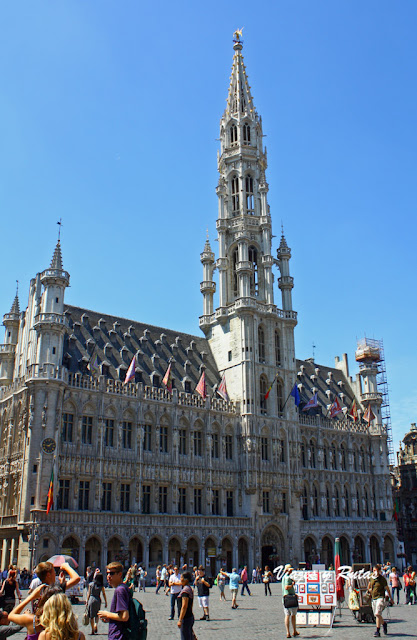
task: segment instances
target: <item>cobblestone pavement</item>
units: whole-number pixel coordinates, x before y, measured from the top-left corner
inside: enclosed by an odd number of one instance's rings
[[[239,609],[232,611],[230,595],[227,585],[225,590],[227,602],[220,602],[217,587],[213,587],[210,598],[210,621],[200,621],[201,611],[196,598],[194,605],[195,622],[194,629],[199,640],[212,640],[220,636],[229,640],[252,640],[256,638],[273,638],[279,640],[286,637],[280,584],[271,584],[272,596],[264,597],[263,585],[251,585],[252,596],[238,596]],[[155,595],[155,589],[151,588],[144,593],[135,592],[135,597],[141,601],[145,609],[148,622],[148,640],[179,640],[180,636],[176,621],[167,620],[170,614],[170,598],[165,596],[162,591]],[[374,638],[375,625],[357,623],[348,609],[343,607],[341,619],[337,613],[333,629],[318,627],[300,628],[300,640],[311,638],[325,638],[330,637],[336,640],[358,640]],[[417,605],[407,606],[401,604],[384,611],[388,623],[388,633],[390,638],[417,638]],[[79,619],[80,629],[86,633],[86,640],[90,640],[91,627],[82,627],[81,621],[84,610],[84,604],[78,604],[73,607]],[[100,622],[98,640],[107,639],[107,625]],[[107,589],[107,596],[109,605],[114,591]],[[20,633],[13,636],[17,640],[23,640],[26,634]],[[404,604],[404,592],[400,593]]]

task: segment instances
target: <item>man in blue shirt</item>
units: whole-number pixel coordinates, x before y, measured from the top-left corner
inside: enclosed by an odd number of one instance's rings
[[[237,594],[239,586],[239,581],[240,577],[238,573],[236,568],[233,568],[231,573],[226,572],[221,569],[220,572],[223,575],[227,576],[229,579],[229,586],[232,597],[232,609],[239,608],[236,602]]]

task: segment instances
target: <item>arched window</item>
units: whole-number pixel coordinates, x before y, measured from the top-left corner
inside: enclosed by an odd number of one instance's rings
[[[266,376],[262,375],[260,378],[260,399],[259,403],[261,414],[266,414],[267,412],[267,401],[265,397],[265,396],[267,392],[268,384]]]
[[[232,146],[236,146],[238,143],[238,133],[237,126],[233,124],[230,128],[230,141]]]
[[[258,347],[259,361],[261,362],[265,362],[265,341],[264,330],[262,326],[258,326]]]
[[[324,468],[327,469],[328,469],[328,449],[326,443],[323,447],[323,460]]]
[[[276,385],[277,401],[277,405],[278,415],[282,417],[284,404],[283,389],[283,385],[282,381],[278,380],[277,381]]]
[[[349,495],[349,491],[347,485],[345,488],[345,516],[348,517],[350,516],[350,510]]]
[[[238,253],[238,248],[236,248],[233,252],[232,256],[233,262],[233,287],[234,295],[237,296],[238,294],[238,280],[237,273]]]
[[[310,464],[311,468],[316,468],[316,451],[315,442],[312,440],[310,440]]]
[[[281,347],[280,334],[278,330],[276,330],[275,333],[275,357],[276,365],[278,368],[281,364]]]
[[[330,493],[329,488],[326,488],[326,513],[327,517],[330,517],[331,515],[331,508]]]
[[[237,215],[238,215],[240,210],[239,195],[239,178],[236,176],[234,176],[231,181],[232,206],[232,214]]]
[[[304,520],[308,520],[308,497],[307,488],[308,487],[304,486],[303,494],[302,511],[302,515]]]
[[[366,464],[365,455],[363,447],[362,446],[360,450],[361,458],[361,462],[362,462],[361,466],[361,470],[362,472],[366,472]]]
[[[251,245],[248,250],[248,254],[249,262],[251,262],[252,266],[251,284],[250,291],[251,295],[258,295],[258,256],[256,248]]]
[[[341,444],[341,466],[342,470],[346,471],[346,452],[344,444]]]
[[[254,214],[254,200],[253,179],[251,176],[246,176],[245,179],[246,204],[246,210],[248,214]]]
[[[319,513],[319,503],[318,490],[316,486],[314,486],[313,499],[313,515],[316,517],[318,517]]]
[[[354,471],[358,472],[358,453],[356,447],[355,447],[353,451],[353,461]]]
[[[364,493],[365,501],[365,516],[368,517],[369,517],[369,498],[368,491],[365,487]]]
[[[359,491],[358,488],[356,493],[357,503],[357,516],[360,517],[361,515],[360,497]]]
[[[243,127],[243,144],[245,145],[249,145],[251,140],[250,124],[244,124]]]
[[[340,517],[340,497],[338,488],[336,486],[335,491],[335,516]]]

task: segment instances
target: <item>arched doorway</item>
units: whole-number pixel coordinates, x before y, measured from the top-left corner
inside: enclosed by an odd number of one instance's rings
[[[243,566],[248,566],[249,561],[248,544],[245,538],[239,538],[238,543],[238,567],[239,569],[245,567]],[[249,574],[249,569],[248,572]]]
[[[308,536],[304,542],[304,560],[308,565],[310,567],[317,562],[318,558],[317,549],[317,545],[312,537]]]
[[[73,536],[71,535],[66,537],[63,541],[61,549],[61,553],[64,555],[68,555],[74,558],[78,563],[79,559],[79,545],[80,547],[78,540]]]
[[[371,561],[372,565],[380,563],[381,558],[380,547],[378,539],[374,536],[371,536],[370,541],[370,551]]]
[[[187,541],[187,545],[185,562],[187,563],[190,570],[195,566],[199,566],[199,545],[196,539],[192,537]]]
[[[163,556],[162,542],[159,538],[153,537],[149,544],[149,567],[156,568],[160,564],[162,564]]]
[[[274,526],[270,526],[263,532],[261,540],[261,548],[262,568],[268,565],[271,570],[280,563],[284,563],[285,557],[285,549],[284,540],[282,534],[278,528]]]
[[[361,536],[356,536],[354,540],[353,562],[356,563],[364,563],[365,561],[365,545],[363,540]]]
[[[333,543],[329,537],[325,536],[322,540],[322,551],[321,555],[322,563],[326,565],[326,568],[329,568],[329,566],[334,564],[334,550]]]
[[[179,540],[175,536],[169,540],[168,547],[168,561],[173,564],[177,566],[181,569],[180,563],[181,561],[181,545]]]
[[[384,562],[388,562],[388,561],[392,564],[394,564],[395,560],[394,547],[392,539],[389,535],[386,535],[384,539],[383,556],[385,557],[383,558]]]
[[[208,575],[214,578],[217,572],[216,569],[216,562],[217,550],[215,540],[211,537],[206,539],[204,547],[205,547],[205,552],[206,568]]]
[[[97,537],[93,536],[88,538],[85,545],[85,568],[89,566],[94,567],[101,567],[101,544]]]
[[[130,541],[128,550],[129,556],[129,562],[130,566],[134,564],[139,564],[143,563],[143,545],[141,540],[135,535]]]
[[[116,561],[120,562],[124,565],[123,548],[123,544],[121,540],[117,536],[113,536],[109,541],[107,547],[107,564],[111,562]]]
[[[341,535],[340,540],[340,559],[341,565],[349,565],[351,564],[350,553],[350,546],[348,541],[346,537]]]
[[[222,568],[226,568],[226,571],[231,572],[233,567],[233,547],[232,543],[229,538],[224,538],[222,541],[222,545],[221,558]]]

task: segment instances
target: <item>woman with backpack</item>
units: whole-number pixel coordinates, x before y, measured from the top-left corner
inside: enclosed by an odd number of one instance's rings
[[[180,634],[181,640],[193,640],[193,627],[194,623],[193,606],[194,591],[191,586],[192,582],[192,575],[188,570],[182,574],[181,579],[182,589],[179,595],[182,604],[178,622],[178,626],[180,629]]]

